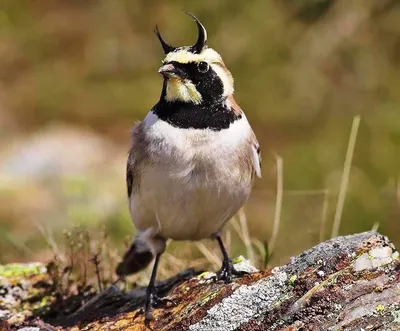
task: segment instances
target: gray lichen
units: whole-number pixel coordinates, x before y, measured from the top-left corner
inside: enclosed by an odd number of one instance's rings
[[[286,272],[279,272],[267,278],[265,278],[251,285],[242,285],[229,296],[208,310],[206,317],[199,322],[189,327],[189,330],[193,331],[216,330],[222,330],[226,331],[235,330],[243,324],[251,320],[257,319],[268,311],[284,294],[286,290],[285,285],[288,278]]]
[[[292,259],[287,265],[258,273],[252,273],[229,284],[215,281],[215,273],[204,273],[200,275],[192,270],[186,271],[174,278],[158,284],[177,305],[155,309],[156,320],[150,324],[152,330],[163,331],[171,330],[212,331],[260,331],[265,330],[274,331],[301,330],[356,331],[371,329],[385,331],[400,330],[400,262],[394,245],[385,237],[375,232],[368,232],[360,234],[336,238],[320,244]],[[137,288],[126,294],[112,286],[91,299],[73,314],[63,319],[65,326],[77,325],[71,329],[75,331],[84,330],[113,331],[126,329],[138,331],[144,329],[142,315],[138,314],[136,309],[141,305],[145,297],[145,288]],[[10,317],[7,312],[0,311],[7,320],[18,323],[24,318],[22,310]],[[247,261],[241,258],[235,261],[235,268],[246,265]],[[33,276],[19,279],[22,283],[29,279],[35,279],[40,276]],[[39,325],[26,323],[23,325],[35,327]],[[83,330],[78,325],[85,325]]]

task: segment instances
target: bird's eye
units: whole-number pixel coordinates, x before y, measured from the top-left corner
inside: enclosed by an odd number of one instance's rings
[[[199,64],[198,62],[197,68],[198,66],[198,71],[202,73],[204,73],[208,71],[209,69],[209,64],[206,62],[200,62]]]

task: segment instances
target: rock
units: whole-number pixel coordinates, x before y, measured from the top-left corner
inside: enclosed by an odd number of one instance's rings
[[[47,272],[47,268],[41,263],[30,263],[26,264],[11,264],[0,266],[0,321],[7,321],[8,324],[15,325],[22,323],[26,318],[31,316],[33,311],[50,303],[55,298],[47,295],[48,289],[51,285],[51,278]]]
[[[192,270],[187,270],[172,278],[158,284],[160,295],[166,296],[178,304],[155,309],[154,313],[156,320],[146,325],[138,309],[145,301],[145,288],[137,288],[125,294],[114,285],[84,301],[83,305],[67,316],[57,317],[57,310],[53,310],[52,314],[43,316],[39,323],[47,323],[46,328],[67,327],[74,331],[83,330],[160,330],[224,330],[269,330],[273,331],[316,330],[336,331],[343,330],[400,330],[400,266],[399,255],[392,243],[385,237],[375,232],[368,232],[354,235],[335,238],[320,244],[294,258],[286,265],[270,270],[255,272],[236,280],[230,284],[215,281],[210,273],[197,274]],[[22,327],[36,327],[39,320],[31,321],[27,318]],[[238,258],[236,268],[244,265],[249,268],[248,261]],[[50,303],[48,311],[53,309]]]
[[[7,320],[12,317],[12,315],[11,311],[2,309],[0,311],[0,320]]]

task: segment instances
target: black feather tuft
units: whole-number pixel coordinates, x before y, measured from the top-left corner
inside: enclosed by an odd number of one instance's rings
[[[129,249],[125,254],[122,261],[118,265],[116,270],[117,276],[126,276],[140,271],[148,266],[153,259],[153,255],[150,250],[144,247],[142,242],[135,240]]]

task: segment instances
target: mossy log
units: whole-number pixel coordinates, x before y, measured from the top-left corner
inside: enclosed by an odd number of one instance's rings
[[[161,294],[176,302],[176,306],[169,305],[154,310],[156,319],[145,326],[142,314],[138,314],[138,308],[144,301],[145,289],[141,288],[125,293],[113,285],[99,294],[92,293],[75,308],[67,312],[55,307],[57,300],[41,297],[42,289],[51,288],[51,277],[36,264],[33,271],[25,273],[20,265],[18,274],[12,275],[12,268],[0,267],[0,321],[0,329],[33,331],[48,330],[138,330],[190,330],[194,331],[262,330],[282,331],[309,330],[400,330],[400,267],[399,254],[392,243],[385,237],[374,231],[354,235],[339,237],[322,243],[292,259],[287,265],[247,275],[229,284],[214,281],[209,273],[197,274],[192,270],[187,270],[176,276],[159,284]],[[18,303],[25,302],[28,297],[30,304],[18,308]],[[13,286],[20,287],[26,294],[13,290]],[[239,261],[236,267],[246,266],[246,261]],[[46,314],[37,314],[38,310],[43,313],[43,304],[46,308]],[[33,293],[29,294],[31,285]]]

